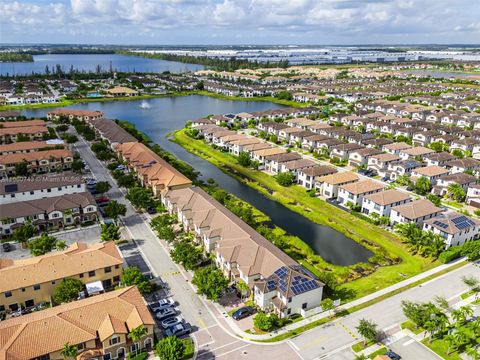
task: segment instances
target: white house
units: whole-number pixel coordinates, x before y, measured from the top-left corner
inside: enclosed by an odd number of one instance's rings
[[[478,220],[472,219],[460,213],[454,212],[449,212],[425,221],[423,225],[423,230],[432,231],[445,239],[445,247],[455,246],[464,244],[464,243],[472,240],[478,238],[480,230],[480,223]]]
[[[392,226],[400,223],[404,223],[415,222],[417,226],[421,226],[425,220],[427,220],[437,216],[442,213],[442,209],[436,206],[428,200],[423,199],[410,202],[398,206],[392,207],[390,215],[390,222]]]
[[[376,214],[380,217],[390,217],[390,212],[392,207],[404,204],[411,201],[411,199],[409,195],[403,192],[393,189],[386,190],[368,195],[367,194],[364,198],[362,206],[362,213],[369,215]]]
[[[382,191],[385,187],[385,185],[379,182],[370,180],[361,180],[353,183],[340,186],[338,193],[337,201],[342,205],[346,206],[350,203],[357,205],[362,206],[364,197],[370,194]]]

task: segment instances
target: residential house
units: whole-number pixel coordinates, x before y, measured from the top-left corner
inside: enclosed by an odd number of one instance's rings
[[[301,159],[302,157],[299,153],[295,152],[283,153],[271,155],[266,157],[265,160],[264,167],[265,171],[272,172],[270,173],[276,174],[282,171],[281,165],[286,162],[297,160]]]
[[[379,218],[382,217],[390,217],[391,208],[400,205],[404,204],[411,201],[410,196],[406,193],[393,189],[390,189],[368,195],[367,194],[364,198],[361,211],[365,214],[372,216],[372,214],[377,214]]]
[[[344,206],[349,206],[349,204],[357,205],[361,207],[363,204],[363,200],[365,196],[382,191],[385,187],[385,185],[379,182],[371,180],[362,180],[355,182],[340,186],[338,191],[338,195],[337,199],[338,203]]]
[[[435,186],[433,187],[432,192],[434,194],[442,197],[448,193],[448,187],[452,184],[459,184],[466,194],[470,186],[474,185],[476,182],[476,177],[465,173],[457,173],[453,174],[442,175],[438,178]]]
[[[425,221],[435,217],[442,213],[442,209],[436,206],[428,200],[423,199],[409,202],[408,203],[393,207],[390,214],[390,222],[392,226],[399,224],[403,224],[413,222],[418,226],[422,226]]]
[[[56,109],[47,113],[47,120],[58,120],[62,118],[62,117],[66,118],[70,121],[74,119],[85,121],[93,120],[103,118],[104,115],[103,112],[97,111],[84,110],[72,109]]]
[[[172,189],[182,188],[191,186],[191,180],[186,177],[145,145],[137,142],[130,142],[117,145],[115,150],[121,160],[125,161],[128,169],[136,175],[142,185],[152,190],[154,196],[159,197],[162,192]]]
[[[336,199],[338,196],[338,191],[339,187],[344,185],[353,183],[359,180],[358,174],[348,171],[344,171],[324,176],[320,176],[315,179],[316,188],[318,188],[323,196],[328,199]]]
[[[103,289],[108,290],[119,284],[122,271],[123,259],[119,250],[113,242],[106,242],[89,245],[82,243],[74,243],[65,250],[31,258],[15,260],[8,258],[1,258],[0,277],[10,280],[0,282],[0,313],[13,312],[21,307],[30,308],[41,303],[51,304],[55,289],[64,278],[74,278],[79,280],[84,284],[98,281],[102,283]]]
[[[4,359],[40,359],[61,360],[65,358],[62,352],[66,343],[76,346],[78,354],[75,358],[79,360],[94,359],[124,359],[129,354],[135,354],[140,350],[152,351],[153,346],[155,321],[149,311],[140,293],[136,287],[128,287],[98,295],[29,314],[9,319],[0,323],[0,337],[4,340],[0,344],[0,351]],[[141,326],[146,329],[146,333],[137,341],[132,341],[128,334]]]
[[[463,214],[451,211],[453,212],[444,213],[437,217],[427,220],[423,224],[423,230],[427,231],[431,231],[445,239],[445,248],[447,249],[451,246],[463,245],[464,243],[478,238],[480,230],[480,221],[471,218]]]
[[[471,158],[464,158],[462,159],[456,159],[449,161],[445,163],[446,168],[453,174],[456,173],[468,171],[477,172],[480,168],[480,160],[478,160]]]
[[[376,172],[380,176],[384,177],[387,171],[390,164],[396,162],[400,160],[400,158],[398,155],[389,153],[383,153],[376,155],[370,156],[368,159],[368,163],[367,168]]]
[[[457,158],[455,157],[448,152],[438,152],[440,153],[435,153],[429,154],[424,156],[424,160],[426,161],[427,166],[431,166],[434,165],[439,166],[443,166],[448,162]]]
[[[444,175],[448,174],[449,172],[447,169],[434,165],[431,166],[421,167],[412,170],[411,175],[412,180],[415,181],[419,178],[423,177],[427,178],[432,186],[436,185],[437,181],[437,179]]]
[[[330,166],[326,165],[316,165],[316,166],[304,168],[299,170],[297,175],[297,179],[298,184],[304,187],[308,190],[315,188],[316,180],[317,178],[328,175],[336,173],[337,171],[336,169]]]
[[[366,147],[366,148],[359,149],[352,151],[349,155],[349,165],[351,166],[360,167],[368,164],[368,159],[372,156],[382,154],[382,151],[378,149]]]

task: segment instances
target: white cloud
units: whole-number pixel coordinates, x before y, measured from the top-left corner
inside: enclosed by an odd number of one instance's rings
[[[314,43],[342,43],[437,42],[477,42],[480,38],[480,28],[477,17],[480,12],[480,2],[468,0],[243,0],[52,0],[48,2],[41,0],[10,1],[0,0],[0,41],[5,42],[94,42],[98,36],[102,42],[121,43],[134,43],[151,42],[152,38],[170,43],[202,43],[202,39],[213,39],[226,43],[235,43],[239,38],[244,42],[278,43],[283,42]]]

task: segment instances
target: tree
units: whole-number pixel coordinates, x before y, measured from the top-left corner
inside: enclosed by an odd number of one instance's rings
[[[111,186],[108,181],[101,181],[97,183],[96,182],[95,189],[98,193],[103,194],[107,192],[111,189]]]
[[[147,334],[147,330],[143,324],[135,328],[131,329],[127,336],[128,338],[132,340],[133,343],[137,343],[141,340],[143,336]],[[137,346],[135,353],[137,354],[138,350],[138,348]]]
[[[295,179],[295,175],[289,172],[282,172],[278,174],[275,177],[279,185],[280,184],[282,186],[287,187],[293,184],[293,183]]]
[[[61,353],[62,356],[65,360],[70,359],[75,359],[78,353],[78,349],[76,345],[73,345],[68,342],[66,342],[63,347]]]
[[[434,204],[435,206],[440,207],[441,205],[441,201],[440,197],[437,196],[433,194],[429,194],[426,196],[427,200],[428,200]]]
[[[464,201],[466,195],[464,190],[463,190],[462,186],[456,183],[451,183],[453,184],[448,185],[447,190],[448,196],[452,199],[456,201],[460,202]]]
[[[220,270],[210,267],[206,267],[196,270],[193,277],[192,282],[197,288],[198,293],[205,295],[208,299],[213,301],[217,301],[222,293],[226,288],[228,284],[228,281]]]
[[[333,309],[334,309],[334,301],[330,298],[324,298],[321,302],[321,306],[323,311],[329,311]]]
[[[191,270],[198,266],[203,260],[203,255],[202,250],[196,247],[186,240],[182,240],[175,243],[173,248],[170,253],[170,255],[173,261],[182,265],[187,270]]]
[[[150,207],[154,207],[154,201],[151,193],[148,189],[141,187],[133,187],[128,190],[126,197],[136,209],[137,208],[146,209]]]
[[[126,212],[126,207],[125,205],[120,203],[115,200],[111,200],[107,206],[105,208],[105,214],[106,216],[112,218],[115,222],[119,219],[118,218],[120,215],[125,216]]]
[[[416,193],[420,195],[424,195],[428,193],[429,192],[431,188],[431,184],[430,180],[426,177],[422,176],[422,177],[417,178],[414,185],[414,189]]]
[[[18,176],[28,176],[29,172],[28,167],[28,162],[24,160],[23,161],[16,164],[15,165],[15,175]]]
[[[250,289],[248,285],[242,280],[240,280],[236,285],[236,289],[240,292],[241,296],[241,300],[243,301],[244,297],[249,294]]]
[[[61,240],[57,240],[56,244],[55,245],[55,249],[58,251],[62,251],[66,249],[67,247],[67,245],[65,241]]]
[[[273,329],[278,323],[279,320],[277,315],[275,314],[271,314],[267,315],[265,312],[261,311],[257,313],[253,319],[253,323],[255,327],[263,331],[269,331]]]
[[[359,333],[364,339],[364,344],[366,345],[368,340],[369,341],[376,341],[377,335],[378,337],[377,325],[371,321],[364,319],[360,319],[358,326],[356,328]]]
[[[135,266],[130,266],[126,268],[121,276],[121,286],[136,286],[143,295],[149,294],[154,290],[154,286],[148,279],[145,275],[141,273],[139,269]]]
[[[120,171],[121,174],[119,176],[114,170],[113,175],[116,180],[119,187],[129,188],[135,185],[136,184],[136,180],[134,176],[131,174],[124,175],[123,172]]]
[[[241,151],[237,159],[238,163],[242,166],[245,167],[249,167],[251,164],[251,159],[249,153],[245,151]]]
[[[77,300],[79,294],[83,289],[84,286],[81,280],[74,278],[64,278],[60,283],[60,284],[55,287],[54,292],[53,299],[56,304],[66,303]]]
[[[57,243],[57,239],[44,233],[39,237],[35,238],[28,243],[28,247],[30,251],[33,256],[38,256],[43,255],[51,251],[55,248]]]
[[[278,99],[283,100],[291,100],[293,99],[293,95],[290,92],[286,91],[280,91],[274,96]]]
[[[475,295],[477,298],[480,291],[480,279],[477,278],[473,276],[463,276],[462,279],[463,283],[469,287],[470,289]]]
[[[20,243],[24,246],[26,246],[29,239],[34,236],[37,232],[37,230],[33,224],[29,221],[28,221],[23,224],[23,225],[13,231],[12,236],[13,240],[14,240]]]
[[[480,357],[480,353],[477,347],[468,347],[466,350],[466,354],[473,360],[478,360]]]
[[[101,228],[100,239],[103,241],[112,241],[119,240],[120,238],[120,229],[117,225],[113,223],[108,223],[110,224],[101,224]]]
[[[84,168],[85,168],[85,164],[82,160],[78,159],[75,159],[71,164],[71,168],[74,172],[81,173]]]
[[[171,336],[169,337],[165,337],[156,344],[155,353],[161,360],[182,360],[185,354],[185,346],[184,342],[179,339],[175,336]]]

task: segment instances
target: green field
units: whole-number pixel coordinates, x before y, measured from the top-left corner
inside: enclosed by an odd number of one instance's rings
[[[341,232],[374,252],[375,256],[372,262],[346,267],[337,266],[327,263],[317,255],[309,256],[301,263],[318,274],[324,271],[334,271],[339,281],[344,282],[344,288],[355,292],[353,297],[358,298],[418,274],[439,265],[437,261],[410,254],[397,236],[333,206],[318,198],[309,196],[305,189],[299,186],[283,187],[278,184],[273,177],[261,172],[242,167],[232,155],[214,149],[200,140],[194,140],[187,135],[183,129],[174,133],[174,141],[182,146],[187,150],[209,161],[224,171],[232,175],[263,194],[316,223],[329,226]],[[370,271],[369,276],[361,276],[357,270],[360,266],[364,272]]]

